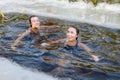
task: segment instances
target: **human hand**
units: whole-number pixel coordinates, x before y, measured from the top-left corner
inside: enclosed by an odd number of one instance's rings
[[[21,34],[17,35],[19,36],[23,35]]]
[[[12,45],[11,46],[12,49],[15,50],[18,43],[18,41],[14,41]]]
[[[14,50],[16,50],[16,47],[13,45],[11,45],[11,48]]]
[[[19,41],[17,40],[13,42],[12,46],[17,46]]]
[[[41,46],[44,47],[49,46],[49,44],[47,43],[41,43]]]
[[[96,62],[100,61],[99,60],[98,56],[94,55],[91,55],[92,57],[95,61]]]

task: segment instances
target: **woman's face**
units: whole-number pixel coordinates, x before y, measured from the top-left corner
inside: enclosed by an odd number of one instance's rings
[[[67,31],[66,35],[67,33],[67,38],[69,41],[73,41],[76,40],[76,39],[78,36],[75,28],[71,27],[70,28],[69,27]]]
[[[40,26],[40,22],[38,17],[33,17],[32,16],[31,21],[32,28],[39,28]]]

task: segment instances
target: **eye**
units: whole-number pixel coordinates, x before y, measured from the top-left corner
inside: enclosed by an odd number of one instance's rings
[[[69,33],[69,31],[66,31],[66,33]]]
[[[75,33],[71,31],[71,34],[73,34]]]
[[[39,22],[39,20],[36,21]]]
[[[30,21],[33,22],[35,22],[35,20]]]

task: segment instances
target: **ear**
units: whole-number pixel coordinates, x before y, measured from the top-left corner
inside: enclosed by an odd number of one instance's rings
[[[75,36],[78,37],[78,35]]]

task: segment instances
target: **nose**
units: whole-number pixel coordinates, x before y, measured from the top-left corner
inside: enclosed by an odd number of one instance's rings
[[[41,23],[38,21],[36,21],[35,24],[38,25]]]
[[[71,35],[71,33],[68,32],[67,35],[69,38]]]

